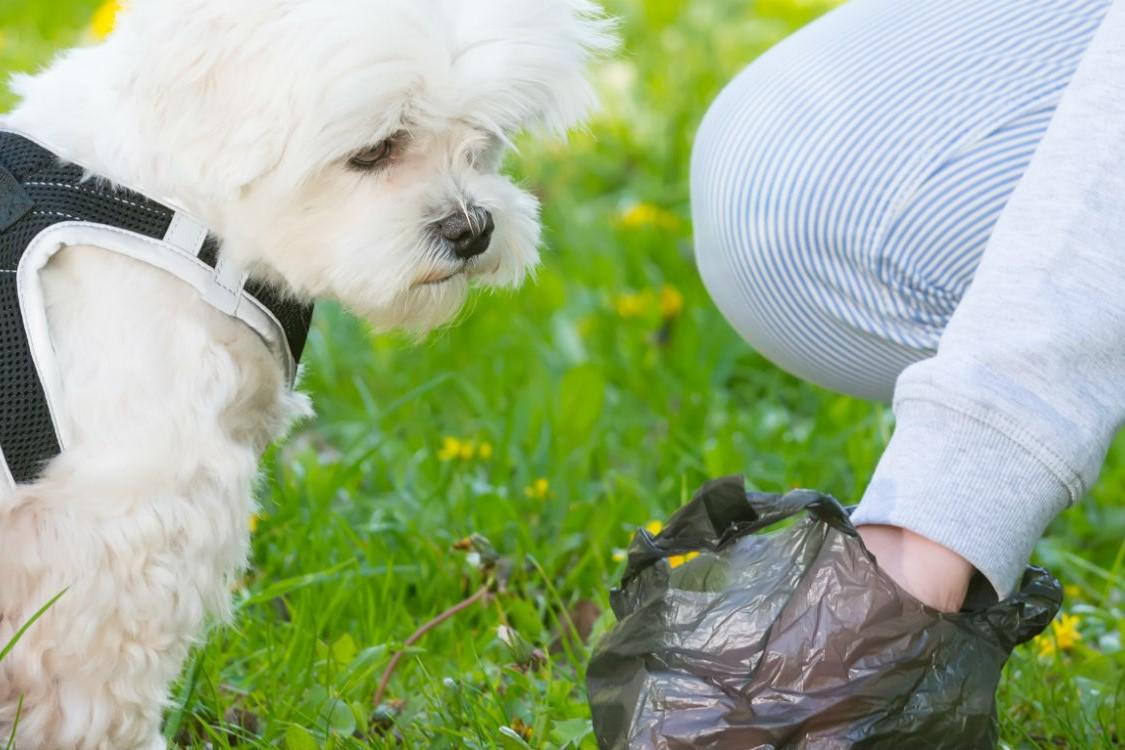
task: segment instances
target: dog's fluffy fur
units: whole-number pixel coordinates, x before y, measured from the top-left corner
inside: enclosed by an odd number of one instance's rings
[[[101,45],[69,52],[40,74],[14,80],[23,103],[3,124],[27,133],[95,173],[193,213],[223,237],[226,258],[303,296],[337,298],[378,327],[425,331],[455,315],[473,283],[514,286],[537,261],[537,201],[495,172],[511,135],[528,126],[561,133],[581,119],[593,99],[584,75],[591,55],[612,43],[595,6],[583,0],[134,0],[115,33]],[[280,365],[250,329],[207,305],[186,285],[163,272],[93,246],[62,249],[43,273],[51,334],[62,377],[58,406],[71,442],[37,483],[0,494],[0,647],[53,595],[66,592],[0,664],[0,741],[6,740],[19,711],[16,746],[22,750],[115,750],[164,747],[158,728],[168,689],[207,618],[229,615],[228,591],[247,560],[253,485],[260,451],[309,408],[305,398],[287,390]],[[434,236],[434,221],[474,206],[490,210],[497,224],[491,248],[463,264]],[[349,167],[349,158],[391,136],[396,144],[387,166],[369,174]]]

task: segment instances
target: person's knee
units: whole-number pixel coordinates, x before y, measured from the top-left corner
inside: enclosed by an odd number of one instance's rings
[[[709,110],[697,134],[692,156],[691,185],[696,261],[701,275],[715,302],[741,334],[755,347],[767,352],[779,336],[789,336],[781,321],[801,315],[802,290],[817,282],[808,276],[814,272],[816,248],[805,242],[808,232],[793,230],[800,225],[800,210],[812,185],[804,154],[792,150],[784,161],[769,153],[784,136],[779,120],[746,116],[744,97],[747,90],[761,85],[752,66],[718,97]]]
[[[853,395],[886,399],[899,370],[915,357],[889,337],[883,314],[872,301],[881,297],[856,292],[874,283],[856,232],[836,213],[823,209],[841,197],[831,173],[824,169],[815,149],[798,132],[815,113],[794,110],[781,92],[787,87],[772,85],[778,101],[749,100],[745,92],[768,85],[752,67],[714,102],[699,131],[692,158],[692,197],[696,260],[702,278],[717,307],[750,345],[782,368],[802,378]]]

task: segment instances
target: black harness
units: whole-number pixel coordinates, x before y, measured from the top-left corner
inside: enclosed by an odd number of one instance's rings
[[[313,306],[294,300],[272,286],[251,280],[234,270],[225,268],[219,253],[220,241],[190,217],[135,193],[89,177],[81,166],[62,162],[55,154],[19,134],[0,131],[0,486],[32,482],[65,445],[51,402],[57,376],[37,274],[55,252],[67,245],[90,244],[127,255],[162,268],[196,287],[209,303],[253,327],[276,354],[292,384],[310,325]]]

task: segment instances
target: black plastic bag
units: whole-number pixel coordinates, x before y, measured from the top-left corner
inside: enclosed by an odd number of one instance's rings
[[[642,528],[632,543],[622,584],[610,597],[619,623],[597,646],[587,674],[596,737],[602,750],[705,748],[715,750],[913,750],[994,750],[998,735],[995,695],[1003,666],[1012,649],[1045,630],[1063,601],[1060,583],[1041,568],[1028,568],[1018,593],[1005,601],[980,603],[991,587],[976,586],[961,614],[942,614],[921,604],[879,569],[849,520],[849,512],[829,496],[800,490],[783,496],[747,493],[740,478],[729,478],[706,485],[655,537]],[[781,530],[759,533],[792,516],[795,522]]]

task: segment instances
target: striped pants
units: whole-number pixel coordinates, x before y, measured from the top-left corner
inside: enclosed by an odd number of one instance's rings
[[[933,355],[945,326],[971,281],[994,225],[1047,128],[1061,96],[1111,0],[852,0],[773,48],[737,77],[715,101],[698,133],[692,168],[692,188],[698,264],[705,283],[722,313],[752,346],[783,368],[814,383],[861,397],[889,400],[899,373],[912,363]]]

